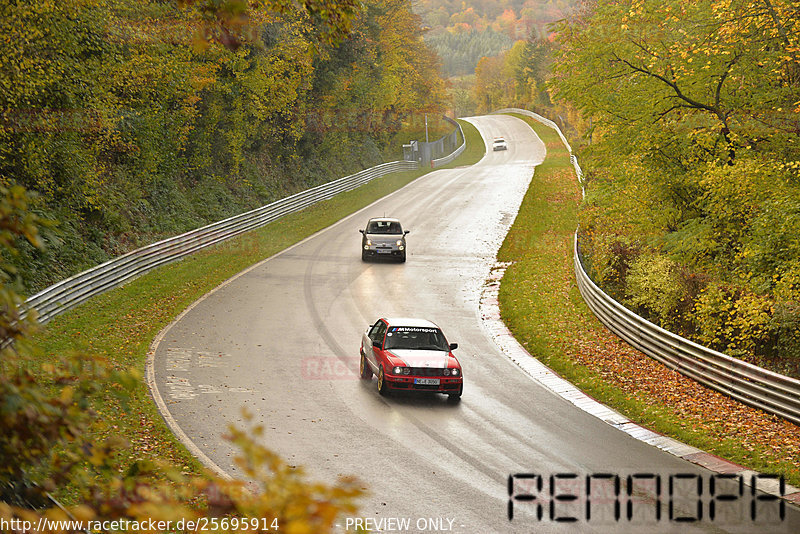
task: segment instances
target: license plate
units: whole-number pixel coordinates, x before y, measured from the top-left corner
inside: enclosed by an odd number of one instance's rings
[[[440,379],[436,378],[415,378],[414,382],[415,384],[424,385],[439,385],[440,383]]]
[[[387,254],[391,253],[391,250],[389,249],[379,249],[376,251],[380,254]]]

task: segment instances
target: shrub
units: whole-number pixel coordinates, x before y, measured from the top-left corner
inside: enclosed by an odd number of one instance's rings
[[[691,299],[688,289],[681,276],[681,272],[677,265],[664,255],[658,254],[640,254],[631,264],[625,280],[627,300],[638,311],[653,319],[661,326],[668,329],[678,326]]]
[[[696,339],[702,344],[733,356],[752,360],[757,349],[767,344],[770,338],[770,328],[772,308],[772,301],[767,297],[754,294],[738,287],[717,282],[710,285],[701,292],[694,306],[693,318],[697,326]]]
[[[800,378],[800,258],[792,264],[777,277],[774,292],[776,300],[770,326],[773,334],[773,340],[767,347],[764,356],[769,359],[771,366],[781,371]]]
[[[625,283],[630,267],[634,263],[641,252],[639,244],[635,241],[630,240],[627,236],[600,234],[595,234],[589,242],[586,252],[591,259],[591,264],[593,268],[593,274],[598,278],[594,280],[613,296],[620,298],[624,295]]]

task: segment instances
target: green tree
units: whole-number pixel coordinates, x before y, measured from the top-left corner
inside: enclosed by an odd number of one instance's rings
[[[559,25],[559,58],[553,85],[558,96],[575,104],[583,113],[620,128],[626,127],[639,133],[651,127],[681,127],[681,133],[694,135],[694,146],[703,160],[713,158],[732,164],[738,149],[748,146],[767,147],[782,143],[786,135],[796,128],[794,96],[797,84],[797,32],[789,35],[797,2],[756,2],[745,0],[685,2],[637,0],[618,3],[598,3],[589,15]]]
[[[511,48],[495,56],[482,58],[477,65],[474,91],[476,101],[480,103],[479,108],[480,112],[490,112],[500,108],[509,107],[532,108],[541,111],[554,108],[550,99],[547,84],[550,75],[549,70],[552,59],[552,45],[547,41],[534,39],[516,41]]]
[[[251,209],[278,198],[381,162],[382,153],[407,116],[424,109],[435,114],[444,109],[445,94],[435,55],[421,41],[420,20],[405,2],[376,0],[361,4],[314,2],[295,3],[226,1],[72,0],[57,3],[23,0],[0,3],[0,184],[19,184],[38,193],[35,209],[61,222],[58,235],[48,231],[46,251],[21,244],[22,283],[31,292],[149,242]]]
[[[577,107],[591,126],[591,145],[580,154],[589,183],[581,218],[584,246],[599,277],[623,298],[662,324],[683,326],[685,334],[718,349],[783,370],[800,371],[800,347],[793,331],[798,323],[795,280],[800,243],[795,240],[800,189],[800,123],[798,63],[797,1],[708,0],[694,4],[637,0],[622,2],[600,2],[559,26],[557,58],[551,88],[556,97]],[[668,299],[657,303],[658,278],[673,279]]]

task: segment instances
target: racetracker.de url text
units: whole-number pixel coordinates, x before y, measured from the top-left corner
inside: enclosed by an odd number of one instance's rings
[[[0,532],[30,533],[35,532],[111,532],[115,531],[138,532],[195,532],[229,530],[269,532],[274,531],[279,531],[279,519],[273,518],[202,517],[193,519],[165,520],[146,519],[138,520],[121,519],[107,520],[57,520],[41,517],[34,521],[17,518],[8,519],[0,517]]]

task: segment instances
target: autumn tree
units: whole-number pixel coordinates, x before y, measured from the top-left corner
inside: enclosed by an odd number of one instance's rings
[[[401,127],[399,119],[420,109],[443,110],[444,92],[436,58],[422,42],[418,19],[405,1],[379,0],[362,3],[310,0],[298,2],[79,0],[48,2],[23,0],[0,2],[0,328],[0,518],[66,517],[47,495],[67,483],[73,504],[68,511],[78,519],[176,519],[205,515],[277,519],[277,530],[291,532],[330,532],[338,515],[352,511],[360,489],[351,478],[330,486],[307,483],[302,474],[256,443],[262,429],[229,429],[229,438],[243,450],[239,466],[258,487],[254,492],[240,482],[227,482],[207,473],[188,475],[176,466],[135,460],[127,445],[113,438],[109,422],[95,412],[98,386],[116,393],[100,401],[124,407],[129,385],[142,379],[138,372],[110,368],[90,354],[44,356],[27,342],[36,327],[34,315],[20,315],[21,288],[40,288],[155,237],[189,229],[343,174],[333,161],[351,170],[381,162],[382,141]],[[353,110],[355,134],[315,128],[313,112]],[[258,523],[259,529],[276,531],[275,525]],[[59,228],[42,221],[59,220]]]
[[[573,102],[586,114],[619,126],[642,130],[654,126],[678,124],[695,137],[699,149],[728,164],[733,163],[738,149],[744,146],[763,146],[781,143],[784,135],[797,130],[795,97],[798,80],[798,32],[791,32],[797,16],[798,3],[736,0],[724,1],[708,0],[691,4],[642,0],[617,3],[598,2],[590,14],[559,26],[560,51],[554,86],[560,98]]]
[[[436,58],[421,39],[420,21],[406,2],[377,0],[362,3],[317,1],[297,2],[75,0],[53,3],[26,0],[3,3],[0,30],[0,184],[19,184],[36,193],[36,209],[61,222],[58,236],[49,231],[44,252],[23,243],[17,260],[25,287],[30,293],[138,246],[260,206],[283,196],[382,162],[389,141],[402,125],[401,118],[425,108],[434,113],[444,109],[445,93]]]
[[[484,57],[480,59],[476,68],[476,76],[474,90],[475,98],[477,105],[477,111],[480,113],[488,113],[502,107],[502,103],[506,101],[510,91],[510,82],[502,76],[503,64],[501,55],[493,57]]]
[[[477,68],[474,90],[475,99],[481,112],[490,112],[500,108],[517,107],[541,111],[553,109],[546,83],[550,76],[549,67],[552,62],[552,46],[549,42],[538,39],[516,41],[510,49],[492,57],[485,57],[480,60]]]
[[[267,143],[299,137],[283,113],[302,111],[301,75],[310,72],[313,42],[324,43],[309,22],[326,11],[277,19],[274,13],[250,12],[246,23],[258,26],[257,39],[244,31],[244,24],[224,30],[242,40],[196,39],[202,17],[196,12],[179,10],[169,3],[72,0],[57,3],[23,2],[3,3],[0,92],[0,349],[0,517],[4,522],[15,519],[149,520],[235,517],[241,523],[223,522],[222,530],[241,530],[242,521],[252,531],[329,532],[340,514],[354,511],[354,499],[362,492],[350,478],[330,486],[308,483],[301,473],[256,442],[263,429],[229,429],[229,438],[243,451],[237,464],[255,485],[224,480],[210,473],[188,474],[177,466],[134,459],[128,444],[115,437],[111,424],[95,411],[99,389],[115,392],[101,402],[125,404],[131,384],[142,379],[135,370],[113,369],[91,354],[44,356],[29,340],[37,328],[35,313],[25,313],[17,279],[55,266],[28,260],[19,265],[20,249],[39,252],[52,235],[53,225],[38,214],[64,214],[67,225],[85,225],[96,241],[106,232],[126,230],[125,212],[152,200],[150,194],[166,181],[177,181],[187,160],[198,170],[217,170],[234,179],[253,146],[252,135],[264,136]],[[71,501],[67,508],[58,507],[49,494],[68,485]],[[202,153],[190,149],[203,143],[202,131],[221,144]],[[328,10],[337,5],[317,4]]]
[[[559,25],[557,59],[551,87],[555,96],[576,106],[591,127],[592,144],[581,153],[590,183],[581,219],[586,254],[597,279],[631,306],[664,325],[674,327],[711,347],[796,374],[800,358],[797,272],[800,259],[800,245],[792,236],[798,233],[800,134],[797,22],[800,8],[798,1],[707,0],[699,3],[638,1],[591,3],[584,13]],[[669,299],[658,298],[662,280],[672,280]]]

